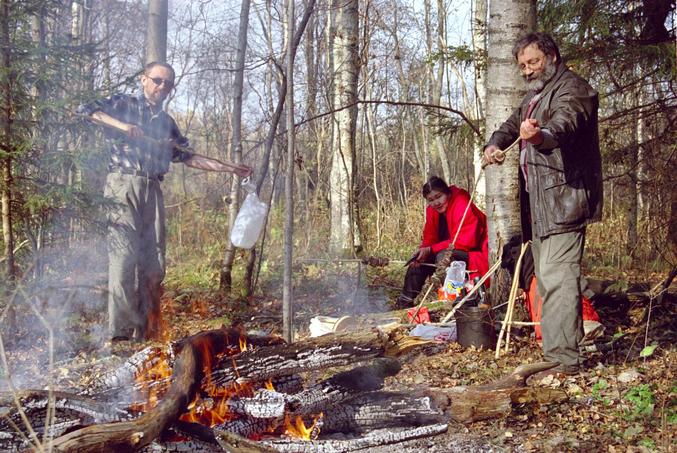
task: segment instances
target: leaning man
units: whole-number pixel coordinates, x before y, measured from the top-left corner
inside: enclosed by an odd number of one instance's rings
[[[568,69],[563,62],[557,45],[549,35],[542,33],[531,33],[518,40],[513,49],[513,55],[526,82],[528,92],[521,104],[505,122],[494,132],[484,150],[484,158],[489,163],[502,163],[504,155],[501,151],[520,137],[519,173],[522,208],[522,225],[524,241],[531,239],[539,292],[543,299],[541,323],[543,348],[545,359],[560,364],[544,374],[578,374],[582,362],[578,345],[583,335],[581,308],[581,260],[584,248],[586,225],[601,220],[602,197],[601,160],[598,141],[598,94],[585,80]]]
[[[188,141],[180,132],[173,118],[163,110],[163,102],[174,87],[175,73],[169,64],[155,62],[147,64],[140,78],[142,92],[137,96],[121,94],[80,106],[77,111],[94,122],[105,126],[106,136],[110,143],[110,158],[104,195],[112,204],[108,217],[109,281],[108,309],[110,337],[113,341],[130,340],[142,341],[155,335],[152,314],[159,316],[161,285],[165,275],[165,213],[161,183],[172,162],[181,162],[191,167],[204,170],[232,172],[244,177],[252,173],[249,167],[220,162],[191,152]]]

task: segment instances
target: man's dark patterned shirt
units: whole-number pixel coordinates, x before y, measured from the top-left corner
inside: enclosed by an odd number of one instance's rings
[[[77,113],[88,116],[98,111],[105,113],[112,117],[124,122],[138,126],[143,130],[146,137],[150,137],[160,141],[165,140],[172,140],[179,146],[153,146],[146,141],[138,140],[129,137],[125,134],[109,128],[105,128],[105,133],[111,144],[111,151],[109,165],[109,171],[133,172],[143,172],[148,175],[162,177],[169,169],[170,162],[183,162],[192,156],[190,152],[183,150],[189,146],[188,139],[181,134],[174,120],[163,110],[157,113],[152,112],[149,104],[143,95],[136,96],[124,95],[115,95],[110,98],[96,101],[78,106]]]

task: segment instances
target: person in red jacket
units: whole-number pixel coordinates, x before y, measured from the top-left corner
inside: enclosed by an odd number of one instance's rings
[[[422,194],[427,202],[425,224],[423,230],[423,239],[418,249],[414,254],[415,259],[409,266],[405,278],[403,290],[397,300],[397,307],[402,308],[412,306],[413,301],[421,290],[426,279],[435,272],[435,267],[420,264],[433,264],[442,260],[446,253],[452,253],[452,259],[465,261],[471,278],[484,275],[488,269],[488,241],[486,215],[471,202],[469,193],[463,189],[446,183],[443,179],[432,175],[422,187]],[[459,231],[459,226],[469,202],[470,206]],[[449,248],[458,233],[454,246]]]

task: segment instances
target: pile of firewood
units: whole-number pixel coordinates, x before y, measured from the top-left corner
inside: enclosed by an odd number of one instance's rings
[[[349,451],[445,433],[450,421],[467,422],[508,414],[513,403],[537,400],[556,400],[565,397],[561,392],[530,389],[524,385],[528,375],[548,368],[551,364],[537,364],[520,367],[501,381],[485,386],[449,388],[413,388],[406,392],[383,391],[384,379],[401,371],[398,357],[427,342],[396,333],[371,332],[324,336],[288,345],[276,337],[245,337],[236,329],[220,329],[201,333],[176,343],[166,351],[155,347],[146,348],[128,359],[122,366],[102,376],[88,388],[79,392],[22,391],[0,395],[0,449],[5,452],[22,450],[71,452],[108,451],[232,451]],[[162,360],[169,362],[171,373],[144,381],[140,378]],[[310,383],[302,377],[313,371],[322,372],[326,377]],[[216,406],[221,410],[218,419],[204,416]],[[158,398],[158,403],[149,404],[147,396],[149,387]],[[355,366],[347,371],[330,372],[335,367]]]

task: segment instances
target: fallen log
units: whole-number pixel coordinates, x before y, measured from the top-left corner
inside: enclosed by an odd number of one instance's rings
[[[376,429],[402,427],[412,427],[440,423],[445,421],[441,411],[433,405],[430,397],[407,394],[400,392],[382,392],[378,391],[364,394],[345,403],[330,408],[324,413],[322,433],[365,433]]]
[[[431,388],[423,389],[422,393],[431,397],[435,405],[449,418],[460,423],[467,423],[506,415],[510,413],[513,403],[524,403],[531,402],[548,403],[566,400],[566,393],[561,390],[532,388],[526,388],[526,379],[533,374],[549,369],[557,365],[549,362],[543,362],[519,366],[509,375],[493,383],[475,386],[444,388]]]
[[[381,356],[389,356],[393,357],[408,351],[412,348],[429,342],[402,335],[396,332],[387,335],[377,331],[362,333],[326,335],[289,345],[282,345],[263,347],[219,360],[212,372],[205,377],[203,385],[227,386],[235,382],[261,381],[275,377],[284,376],[315,370],[347,365]]]
[[[286,409],[294,415],[316,414],[323,411],[344,401],[351,400],[365,392],[378,390],[382,388],[385,377],[395,375],[401,370],[401,365],[397,360],[389,358],[375,359],[371,365],[357,367],[345,372],[338,373],[298,394],[288,397]]]
[[[278,451],[283,452],[328,453],[339,453],[360,450],[384,445],[388,445],[424,437],[434,436],[446,432],[448,428],[448,424],[435,424],[431,425],[412,428],[396,429],[388,428],[371,431],[364,436],[359,438],[347,440],[312,440],[308,441],[288,440],[268,440],[261,442],[265,445],[274,448]]]

